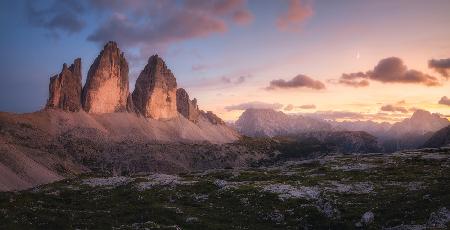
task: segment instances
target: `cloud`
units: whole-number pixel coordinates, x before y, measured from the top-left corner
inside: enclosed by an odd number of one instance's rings
[[[283,105],[279,103],[272,103],[274,104],[269,103],[254,101],[255,102],[251,102],[234,105],[224,107],[228,111],[238,110],[255,109],[272,109],[277,110],[283,108]]]
[[[312,113],[304,113],[301,115],[312,117],[317,119],[332,120],[351,120],[355,121],[357,120],[386,121],[395,122],[400,121],[408,117],[408,114],[400,113],[387,113],[383,112],[375,113],[363,113],[348,111],[319,111]]]
[[[365,118],[364,114],[360,113],[353,112],[347,111],[318,111],[310,115],[316,116],[315,117],[327,120],[346,119],[353,119],[351,120],[359,119],[363,119]]]
[[[88,36],[88,40],[94,42],[103,43],[110,40],[114,40],[125,46],[140,46],[142,55],[147,55],[158,49],[164,50],[170,44],[195,38],[199,38],[209,36],[213,34],[226,32],[231,24],[245,25],[251,22],[253,16],[246,6],[246,0],[215,0],[211,1],[195,0],[187,0],[179,2],[171,1],[152,1],[130,0],[125,3],[131,2],[135,4],[119,4],[121,7],[116,4],[109,5],[103,0],[96,3],[99,9],[108,9],[112,12],[108,20],[102,23],[93,33]]]
[[[283,110],[287,111],[291,111],[295,109],[295,108],[306,109],[314,109],[317,107],[313,104],[308,104],[299,106],[295,106],[291,104],[289,104],[283,108],[285,109]]]
[[[406,101],[404,100],[402,100],[395,103],[398,105],[405,105],[406,103]]]
[[[236,10],[240,10],[244,5],[245,7],[245,0],[212,0],[208,1],[200,0],[185,0],[185,6],[189,9],[193,9],[197,10],[208,11],[214,14],[221,15],[226,15],[230,13],[231,12],[236,12]]]
[[[61,32],[69,33],[73,33],[80,32],[84,28],[86,24],[81,15],[85,10],[84,6],[80,2],[75,0],[59,1],[55,1],[51,3],[47,8],[39,9],[34,3],[36,2],[31,0],[26,2],[25,7],[25,13],[28,21],[32,26],[43,28],[49,31],[51,35],[58,37]]]
[[[146,23],[142,24],[137,23],[126,16],[121,14],[115,14],[110,18],[108,22],[99,27],[95,32],[88,36],[88,41],[103,43],[109,40],[114,40],[126,46],[141,45],[149,44],[153,45],[164,46],[168,44],[196,37],[202,37],[207,36],[213,33],[224,32],[228,29],[224,21],[211,16],[193,11],[177,10],[178,12],[162,20],[156,24],[150,21]]]
[[[249,78],[251,78],[252,77],[249,75],[244,76],[242,75],[237,77],[232,78],[230,77],[224,76],[219,79],[221,79],[221,83],[230,84],[238,85],[243,83]]]
[[[246,25],[250,24],[253,20],[253,15],[248,10],[244,9],[241,9],[232,14],[233,19],[237,24],[242,25]]]
[[[368,80],[376,81],[384,83],[401,83],[418,84],[422,84],[428,86],[437,86],[442,85],[437,78],[426,74],[416,70],[408,69],[401,59],[396,57],[390,57],[380,60],[379,62],[372,71],[367,71],[366,73],[360,72],[347,74],[343,74],[338,81],[339,83],[355,87],[362,87],[370,85]]]
[[[287,104],[289,105],[285,106],[284,110],[286,111],[290,111],[294,109],[294,106],[291,104]]]
[[[302,87],[309,88],[317,90],[320,90],[325,89],[325,85],[321,82],[317,80],[315,80],[307,76],[303,75],[299,74],[301,75],[298,75],[292,79],[287,81],[282,79],[274,80],[271,81],[269,86],[265,88],[268,90],[271,90],[279,88],[280,89],[300,88]]]
[[[361,80],[357,80],[357,79],[362,78],[366,78],[366,77],[365,73],[361,72],[356,72],[358,73],[343,74],[339,80],[338,83],[353,87],[357,88],[360,87],[365,87],[370,85],[369,81],[365,79]]]
[[[304,105],[298,106],[298,108],[303,109],[314,109],[317,107],[313,104],[308,104]]]
[[[285,30],[289,28],[291,26],[300,24],[311,16],[312,16],[313,12],[311,5],[307,1],[297,0],[288,0],[288,10],[282,14],[278,17],[276,23],[279,29],[281,30]]]
[[[209,66],[207,65],[201,64],[197,64],[199,65],[193,65],[192,67],[192,71],[196,71],[195,72],[199,71],[203,71],[209,68]]]
[[[245,82],[247,78],[251,77],[249,76],[240,76],[236,79],[235,84],[241,84]]]
[[[442,75],[443,77],[448,78],[450,77],[450,58],[446,59],[442,59],[434,60],[436,59],[429,60],[428,64],[429,68],[431,68],[433,69]]]
[[[445,96],[443,96],[439,101],[438,103],[444,105],[450,106],[450,98],[449,98]]]
[[[381,111],[390,112],[395,112],[408,113],[409,111],[405,107],[399,106],[388,104],[389,105],[385,105],[380,108]]]

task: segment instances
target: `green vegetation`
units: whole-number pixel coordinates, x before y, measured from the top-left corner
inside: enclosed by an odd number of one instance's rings
[[[109,177],[105,175],[88,174],[21,192],[0,193],[0,229],[152,229],[302,229],[306,227],[310,229],[378,229],[403,225],[444,228],[450,227],[450,211],[446,220],[444,215],[435,215],[440,210],[450,210],[450,150],[430,150],[419,152],[409,152],[384,155],[379,154],[326,156],[311,160],[287,162],[273,166],[237,169],[212,170],[204,172],[187,173],[176,176],[158,174],[130,177]],[[366,223],[362,219],[363,213],[373,213],[374,218]],[[441,222],[436,222],[431,216],[439,216]]]

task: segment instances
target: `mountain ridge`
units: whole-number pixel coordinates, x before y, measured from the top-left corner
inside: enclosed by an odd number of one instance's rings
[[[89,172],[100,165],[109,164],[118,164],[122,167],[139,167],[149,170],[190,170],[216,164],[204,161],[196,162],[195,150],[190,151],[175,149],[164,159],[165,149],[158,146],[185,145],[213,146],[238,141],[241,135],[229,127],[214,112],[199,110],[196,99],[191,101],[185,89],[182,98],[177,98],[176,78],[161,58],[155,55],[149,58],[149,62],[142,72],[134,92],[129,93],[128,63],[115,42],[108,42],[89,68],[86,83],[82,86],[81,59],[77,58],[69,68],[65,63],[60,74],[50,77],[49,96],[44,109],[31,113],[20,114],[0,112],[0,187],[0,191],[23,189],[51,182],[82,173]],[[145,164],[125,158],[115,162],[121,153],[129,151],[136,148]],[[236,156],[231,159],[223,159],[220,153],[212,152],[210,157],[214,157],[219,162],[230,161],[231,165],[244,165],[243,156]],[[192,104],[189,108],[189,113],[179,112],[188,102]],[[107,158],[112,154],[116,154],[113,159]]]

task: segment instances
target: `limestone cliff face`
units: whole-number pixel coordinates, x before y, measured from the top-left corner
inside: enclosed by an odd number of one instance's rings
[[[172,73],[167,67],[163,60],[157,55],[152,55],[149,59],[147,64],[144,69],[140,74],[136,82],[135,89],[132,94],[133,103],[136,111],[146,117],[156,119],[168,119],[176,117],[177,115],[176,93],[177,87],[176,79]]]
[[[202,110],[200,110],[200,114],[207,119],[208,119],[209,122],[215,125],[225,125],[225,122],[219,117],[211,111],[208,111],[206,112]]]
[[[82,104],[85,111],[91,113],[107,113],[127,111],[127,99],[129,95],[128,64],[123,54],[119,49],[115,42],[108,42],[93,63],[88,72],[87,80],[82,93]]]
[[[198,121],[199,113],[199,111],[196,99],[191,100],[190,101],[188,93],[182,88],[178,88],[176,92],[177,100],[177,108],[178,112],[191,121],[195,123]]]
[[[50,78],[49,91],[49,97],[47,101],[46,108],[57,108],[73,112],[79,111],[81,108],[81,94],[82,86],[81,79],[82,81],[81,72],[81,58],[75,59],[73,64],[69,67],[64,63],[61,73]]]

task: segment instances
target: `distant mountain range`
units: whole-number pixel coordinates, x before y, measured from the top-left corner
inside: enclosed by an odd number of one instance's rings
[[[332,126],[328,123],[322,120],[307,117],[299,115],[288,115],[280,111],[276,111],[272,109],[249,109],[244,111],[240,117],[235,123],[235,127],[241,134],[252,137],[269,137],[291,135],[314,131],[328,131],[332,129]]]
[[[376,137],[379,147],[388,152],[396,151],[401,149],[416,148],[421,146],[437,131],[449,125],[450,123],[447,119],[441,117],[437,114],[432,114],[428,111],[420,110],[415,111],[411,117],[399,122],[392,124],[386,122],[380,123],[369,121],[327,121],[319,118],[300,115],[289,115],[282,112],[269,109],[247,109],[235,123],[235,127],[241,134],[252,137],[294,136],[320,132],[323,133],[334,133],[340,131],[350,131],[347,136],[354,132],[364,132],[372,136]]]

